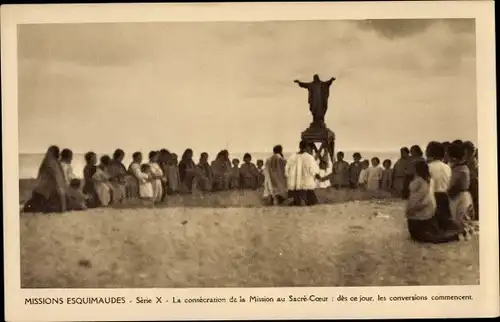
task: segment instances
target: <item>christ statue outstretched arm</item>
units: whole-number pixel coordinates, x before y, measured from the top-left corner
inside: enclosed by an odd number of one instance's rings
[[[329,85],[330,85],[337,79],[334,77],[330,78],[329,80],[324,83],[327,83]]]
[[[298,80],[294,80],[294,82],[298,84],[300,87],[305,88],[309,88],[309,84],[311,83],[305,83]]]

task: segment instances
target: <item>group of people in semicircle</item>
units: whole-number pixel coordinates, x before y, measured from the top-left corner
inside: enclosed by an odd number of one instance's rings
[[[72,150],[50,146],[39,168],[36,186],[29,201],[23,207],[23,212],[63,212],[125,203],[129,200],[140,199],[147,203],[156,204],[165,202],[168,195],[183,193],[190,194],[195,190],[207,192],[241,189],[263,189],[266,204],[298,206],[318,204],[314,190],[324,188],[368,190],[385,190],[407,200],[406,212],[409,232],[412,238],[419,241],[438,243],[469,237],[478,229],[474,224],[478,219],[478,154],[474,144],[469,141],[456,140],[452,142],[429,142],[424,153],[418,145],[400,148],[400,157],[393,167],[391,160],[384,160],[381,167],[378,157],[363,161],[361,153],[354,153],[352,164],[345,161],[343,152],[338,152],[336,160],[330,168],[326,156],[315,155],[312,145],[302,141],[296,154],[285,160],[282,145],[273,147],[273,154],[266,161],[258,160],[255,165],[249,152],[245,154],[241,165],[238,159],[230,160],[229,151],[223,149],[210,164],[208,153],[201,153],[198,164],[193,161],[194,152],[186,148],[179,162],[177,155],[165,149],[149,152],[148,162],[143,162],[143,154],[135,151],[128,169],[123,163],[125,152],[118,148],[111,157],[104,155],[98,159],[94,152],[85,153],[86,166],[83,171],[83,181],[76,177],[71,166],[73,155]]]

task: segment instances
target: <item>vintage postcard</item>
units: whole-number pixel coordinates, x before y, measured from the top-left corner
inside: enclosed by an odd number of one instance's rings
[[[6,320],[11,321],[72,321],[157,320],[482,317],[499,315],[498,227],[494,18],[493,1],[411,2],[40,5],[1,6],[4,243]]]

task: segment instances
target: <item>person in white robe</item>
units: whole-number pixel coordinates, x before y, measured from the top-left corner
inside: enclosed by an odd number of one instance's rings
[[[151,183],[153,190],[153,202],[160,202],[162,198],[163,194],[163,186],[162,181],[166,181],[166,178],[159,164],[158,165],[158,160],[159,152],[155,151],[151,151],[149,155],[150,162],[149,163],[152,179],[153,179]]]
[[[314,190],[317,185],[315,181],[321,179],[319,166],[312,154],[312,148],[306,141],[301,141],[299,145],[299,152],[291,157],[287,162],[285,169],[285,174],[287,178],[288,197],[293,199],[293,206],[301,206],[304,201],[306,205],[314,205],[318,203],[318,201]]]
[[[381,182],[384,169],[380,166],[380,162],[379,158],[375,157],[371,159],[372,165],[372,166],[367,169],[367,174],[366,189],[369,190],[379,190],[381,186]]]

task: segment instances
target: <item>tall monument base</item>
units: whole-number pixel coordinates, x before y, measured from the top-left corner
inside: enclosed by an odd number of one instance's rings
[[[321,155],[326,151],[330,158],[331,163],[335,162],[335,133],[329,129],[325,126],[315,126],[315,124],[311,124],[306,130],[301,133],[301,139],[312,145],[315,152]],[[320,144],[319,149],[316,144]]]

